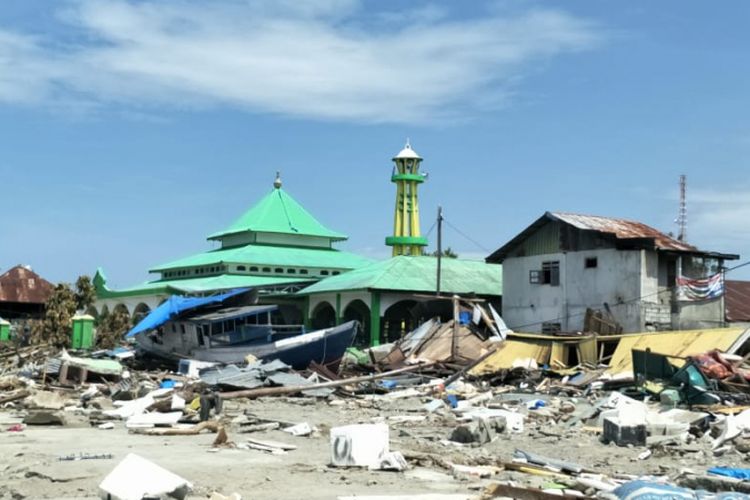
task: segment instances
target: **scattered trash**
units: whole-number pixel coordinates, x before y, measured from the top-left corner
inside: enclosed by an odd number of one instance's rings
[[[192,484],[184,479],[138,455],[130,453],[104,478],[99,487],[108,500],[140,500],[145,497],[152,498],[159,498],[162,494],[180,500],[185,498],[192,488]]]

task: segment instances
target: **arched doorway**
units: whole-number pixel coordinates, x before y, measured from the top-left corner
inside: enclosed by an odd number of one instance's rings
[[[385,312],[383,316],[383,343],[394,342],[417,327],[420,318],[414,316],[414,310],[417,305],[417,301],[413,300],[402,300],[390,306]]]
[[[370,346],[370,309],[364,301],[358,299],[349,303],[344,310],[343,315],[343,321],[345,322],[355,320],[360,323],[360,328],[358,331],[354,341],[354,346],[362,348]]]
[[[315,307],[311,316],[311,325],[314,330],[332,327],[336,325],[336,313],[334,307],[327,302],[321,302]]]
[[[138,323],[147,315],[151,312],[150,308],[147,304],[143,303],[139,303],[135,308],[133,313],[132,322],[134,325]]]

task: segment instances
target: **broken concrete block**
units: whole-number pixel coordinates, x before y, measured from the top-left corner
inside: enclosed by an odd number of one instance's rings
[[[491,442],[495,434],[494,430],[490,423],[490,419],[475,418],[472,422],[460,425],[454,429],[450,437],[451,441],[468,444],[473,443],[481,445]]]
[[[389,452],[389,427],[384,424],[363,424],[361,425],[352,425],[332,428],[330,432],[331,448],[331,465],[338,466],[379,467],[380,458]]]
[[[630,444],[637,446],[645,446],[647,434],[645,423],[635,423],[623,421],[616,417],[608,417],[604,419],[602,441],[605,443],[613,442],[619,446],[626,446]]]
[[[185,498],[192,488],[192,484],[179,476],[135,454],[128,454],[105,478],[99,486],[102,493],[102,497],[108,500],[142,500],[145,496],[149,498],[167,496],[181,500]]]
[[[297,424],[293,426],[282,429],[283,432],[289,433],[295,436],[307,436],[313,432],[313,429],[308,422],[302,422],[304,423]]]
[[[408,464],[402,453],[395,451],[386,453],[380,457],[380,462],[377,468],[381,470],[398,471],[402,471],[408,468]]]
[[[56,412],[40,410],[38,411],[31,412],[24,418],[23,423],[29,425],[65,425],[65,419],[61,412]]]
[[[58,393],[50,391],[37,391],[26,399],[26,407],[34,409],[38,409],[59,410],[63,408],[65,404],[65,399]]]

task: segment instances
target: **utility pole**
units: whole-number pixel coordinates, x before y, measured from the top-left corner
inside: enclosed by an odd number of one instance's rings
[[[442,252],[442,223],[443,219],[442,208],[443,207],[439,206],[437,216],[437,265],[436,288],[436,295],[440,297],[441,291],[441,274]]]

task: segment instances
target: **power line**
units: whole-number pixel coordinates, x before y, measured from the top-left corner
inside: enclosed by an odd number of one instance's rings
[[[452,224],[447,219],[443,218],[444,222],[455,231],[473,244],[478,248],[489,254],[493,252],[487,249],[481,244],[463,232]]]

